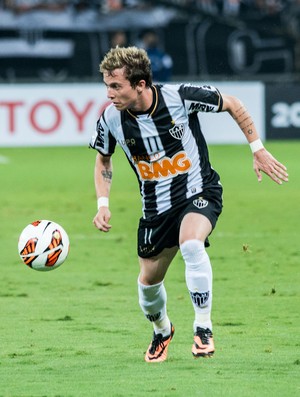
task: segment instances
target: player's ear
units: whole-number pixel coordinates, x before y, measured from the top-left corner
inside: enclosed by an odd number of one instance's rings
[[[142,91],[146,86],[146,81],[144,80],[140,80],[137,84],[136,86],[138,93],[141,93]]]

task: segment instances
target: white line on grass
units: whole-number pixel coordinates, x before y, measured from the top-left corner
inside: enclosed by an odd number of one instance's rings
[[[7,164],[10,162],[9,158],[5,156],[0,155],[0,164],[6,165]]]
[[[100,237],[110,240],[118,240],[121,238],[125,238],[123,237],[127,235],[125,233],[124,235],[118,234],[114,234],[110,233],[110,234],[103,233],[103,235],[99,230],[99,234],[96,233],[95,235],[85,234],[80,234],[72,235],[72,239],[79,240],[98,240],[102,238]]]
[[[218,238],[239,238],[237,237],[249,238],[250,235],[252,239],[253,238],[260,238],[268,236],[272,236],[275,234],[273,233],[268,233],[264,232],[258,233],[237,232],[239,233],[229,232],[216,232],[218,231],[214,232],[214,236]]]

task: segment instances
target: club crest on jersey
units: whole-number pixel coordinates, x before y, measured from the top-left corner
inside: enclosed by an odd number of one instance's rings
[[[201,209],[207,207],[208,203],[208,201],[207,201],[201,197],[198,198],[194,200],[193,199],[193,204],[199,209]]]
[[[170,133],[172,137],[179,140],[182,139],[182,138],[184,134],[184,125],[182,124],[178,124],[180,125],[173,125],[175,126],[170,129],[169,128],[169,133]]]

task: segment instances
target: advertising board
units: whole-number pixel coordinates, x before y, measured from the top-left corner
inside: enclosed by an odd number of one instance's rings
[[[88,145],[100,113],[109,102],[106,95],[106,89],[103,83],[91,83],[83,84],[76,83],[72,84],[34,84],[0,85],[0,147],[41,146],[61,146]],[[221,92],[237,96],[242,100],[250,112],[263,139],[264,139],[264,86],[260,83],[249,83],[245,82],[233,83],[218,82],[220,83],[208,83],[217,86]],[[225,113],[212,114],[204,113],[198,113],[208,143],[222,144],[227,143],[247,143],[245,138],[229,114]]]
[[[285,84],[266,84],[266,135],[267,139],[272,139],[276,140],[283,139],[300,139],[300,84]]]

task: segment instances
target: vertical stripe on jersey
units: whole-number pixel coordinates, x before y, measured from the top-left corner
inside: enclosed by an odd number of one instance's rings
[[[180,182],[177,185],[177,189],[173,188],[174,197],[183,196],[188,198],[202,191],[202,181],[200,159],[200,154],[198,150],[196,141],[189,127],[187,122],[184,126],[184,134],[181,140],[179,141],[181,146],[180,150],[184,150],[186,153],[188,158],[192,161],[193,165],[192,169],[188,171],[188,173],[176,176],[176,182]],[[182,120],[186,119],[185,108],[176,106],[175,108],[170,106],[168,110],[171,118],[176,123],[177,120]],[[171,103],[172,98],[169,98],[169,92],[162,89],[162,95],[166,103]],[[181,97],[179,92],[176,92],[176,102],[181,101]],[[173,97],[175,92],[172,92]]]
[[[197,147],[199,152],[199,157],[201,155],[200,159],[201,161],[201,170],[202,177],[205,182],[204,188],[208,185],[212,187],[220,187],[220,179],[219,175],[211,166],[209,160],[209,155],[206,142],[201,130],[200,122],[197,114],[195,113],[189,116],[189,121],[190,126],[194,137],[197,143]]]
[[[153,155],[155,153],[159,153],[159,158],[163,158],[164,156],[168,155],[165,150],[165,146],[163,143],[162,135],[160,135],[154,120],[148,116],[140,116],[137,120],[144,143],[146,148],[149,155]],[[172,182],[171,180],[165,180],[163,184],[162,182],[159,183],[151,181],[144,181],[144,187],[145,191],[151,186],[155,183],[155,200],[151,200],[147,200],[145,204],[145,211],[149,210],[153,211],[154,209],[158,215],[171,207],[170,194],[170,186]],[[156,199],[158,195],[160,199],[158,202]],[[150,132],[151,136],[148,136]]]
[[[140,124],[138,119],[132,116],[127,112],[122,112],[122,117],[121,121],[124,138],[123,140],[130,139],[134,136],[138,141],[138,149],[134,146],[128,147],[126,146],[127,151],[130,153],[128,157],[138,179],[139,181],[139,176],[135,166],[134,159],[133,161],[132,157],[141,155],[145,153],[151,154],[151,144],[154,145],[153,139],[146,140],[141,131]],[[151,209],[153,212],[153,206],[156,210],[156,204],[157,198],[156,193],[156,189],[157,181],[140,181],[140,188],[142,197],[144,198],[143,203],[142,212],[143,210],[143,217],[145,217],[145,213]],[[123,147],[124,151],[126,149]]]
[[[176,146],[177,152],[184,150],[181,140],[177,140],[172,137],[169,131],[173,126],[173,122],[177,119],[171,114],[161,90],[158,87],[159,102],[158,100],[159,106],[153,116],[153,120],[156,129],[160,135],[162,144],[166,149],[165,155],[171,158],[174,154],[173,148]],[[164,196],[158,208],[158,213],[161,213],[173,207],[178,201],[178,196],[185,193],[185,189],[187,178],[187,174],[182,174],[169,179],[169,180],[162,183],[163,189],[157,191],[157,195]],[[170,146],[170,141],[172,144],[172,140],[175,142]],[[168,182],[168,188],[166,185]]]

